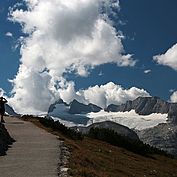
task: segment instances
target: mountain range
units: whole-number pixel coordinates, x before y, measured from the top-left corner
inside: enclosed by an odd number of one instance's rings
[[[74,99],[70,104],[70,106],[69,113],[74,114],[86,113],[93,112],[97,112],[101,111],[102,108],[98,106],[91,103],[90,103],[87,105],[81,103]]]
[[[148,115],[154,113],[168,114],[168,120],[172,122],[176,122],[177,120],[177,103],[170,103],[162,100],[158,97],[138,97],[138,98],[132,101],[127,101],[125,104],[117,105],[112,104],[107,107],[107,111],[116,112],[123,112],[133,110],[140,115]]]
[[[108,121],[103,121],[105,122],[100,122],[92,124],[86,127],[82,126],[71,127],[73,128],[71,129],[74,129],[78,131],[83,133],[84,134],[88,134],[88,132],[89,132],[91,128],[101,128],[114,130],[114,132],[118,133],[118,134],[128,138],[132,140],[139,140],[139,138],[137,134],[132,130],[125,126],[118,124],[114,122]]]
[[[103,128],[107,128],[112,129],[121,134],[125,134],[125,132],[129,131],[129,137],[138,135],[139,139],[146,143],[168,152],[173,155],[177,156],[177,103],[171,103],[164,101],[158,97],[139,97],[132,101],[128,101],[124,104],[119,105],[115,105],[111,104],[104,110],[98,106],[91,103],[87,105],[74,100],[69,104],[67,104],[61,99],[49,107],[48,115],[53,117],[53,119],[59,120],[66,125],[74,128],[82,132],[86,132],[92,127],[99,126]],[[136,134],[132,135],[132,130]],[[123,129],[125,131],[119,131]]]
[[[168,115],[168,120],[175,123],[177,120],[177,103],[170,103],[163,100],[158,97],[138,97],[138,98],[132,101],[127,101],[125,104],[117,105],[112,104],[110,105],[105,109],[104,110],[108,112],[124,112],[128,111],[135,110],[136,113],[140,115],[149,115],[153,113],[169,114]],[[102,110],[102,108],[94,104],[90,103],[87,105],[81,103],[74,99],[70,104],[65,103],[64,101],[60,99],[60,100],[56,102],[49,107],[48,113],[50,113],[54,110],[56,105],[60,104],[64,104],[64,105],[69,107],[68,113],[73,114],[78,114],[94,112],[98,112]]]

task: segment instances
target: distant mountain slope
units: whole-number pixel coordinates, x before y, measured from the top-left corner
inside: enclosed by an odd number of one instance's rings
[[[70,106],[69,113],[74,114],[88,113],[91,112],[98,112],[103,108],[98,107],[98,106],[91,103],[87,105],[84,104],[77,101],[78,100],[73,100],[70,104]]]
[[[5,108],[6,114],[13,116],[18,116],[20,114],[18,114],[14,111],[12,107],[7,104],[5,104]]]
[[[83,124],[84,126],[89,125],[93,123],[107,121],[111,121],[126,126],[130,128],[138,129],[138,130],[152,127],[157,125],[160,123],[166,123],[168,114],[155,113],[148,115],[140,115],[133,110],[132,107],[130,107],[126,109],[120,109],[120,112],[111,112],[102,110],[101,108],[95,105],[90,103],[91,104],[86,105],[77,101],[78,100],[73,100],[69,105],[64,102],[62,101],[64,100],[59,100],[53,104],[49,107],[48,114],[50,116],[57,118],[63,123],[67,126],[74,126],[78,124]],[[107,110],[115,111],[119,110],[119,106],[113,105],[116,109],[112,110],[112,108]],[[127,111],[124,110],[129,110]]]
[[[87,105],[84,104],[79,102],[78,101],[74,99],[70,104],[65,103],[62,99],[59,99],[59,100],[52,104],[50,106],[48,110],[48,113],[56,112],[57,110],[55,109],[59,109],[58,106],[58,105],[62,105],[68,109],[64,110],[58,110],[58,112],[64,111],[70,114],[78,114],[85,113],[94,112],[98,112],[103,108],[101,108],[98,106],[91,103],[90,103]]]
[[[91,126],[85,127],[80,127],[82,126],[74,127],[72,128],[76,130],[77,130],[85,134],[87,134],[91,128],[104,128],[113,130],[119,134],[119,135],[127,137],[130,139],[135,140],[139,140],[138,135],[132,130],[125,126],[109,121],[106,121],[102,122],[96,123],[89,125]]]
[[[168,117],[171,122],[177,122],[177,103],[169,103],[160,99],[159,97],[138,97],[138,98],[132,101],[128,101],[124,104],[118,105],[114,105],[112,104],[107,107],[107,111],[116,112],[122,112],[129,111],[133,109],[134,110],[140,115],[148,115],[153,113],[157,113],[168,114]]]
[[[86,115],[82,116],[84,115],[79,115],[71,114],[69,113],[70,107],[71,106],[64,102],[62,102],[64,101],[60,99],[60,100],[56,102],[50,106],[48,112],[48,116],[54,117],[52,118],[55,119],[60,120],[61,123],[66,124],[64,125],[71,127],[69,126],[74,126],[79,124],[86,125],[87,125],[87,124],[89,120],[90,119],[85,116]]]
[[[106,112],[99,107],[93,104],[85,105],[75,100],[68,105],[61,100],[50,106],[48,114],[67,126],[71,127],[76,126],[75,128],[83,132],[88,132],[91,127],[97,126],[101,128],[107,128],[113,129],[121,134],[126,134],[130,137],[131,136],[137,138],[130,130],[131,129],[136,130],[139,137],[143,142],[164,150],[172,154],[177,155],[177,129],[176,125],[177,121],[177,103],[169,103],[162,100],[158,97],[140,97],[132,101],[128,101],[124,104],[120,105],[108,105]]]
[[[137,131],[137,133],[140,139],[141,140],[145,143],[168,152],[169,153],[175,155],[177,158],[177,125],[173,124],[159,124],[159,125],[152,128],[146,129],[139,131]]]
[[[61,104],[62,104],[66,106],[70,106],[66,104],[68,103],[66,103],[61,99],[59,99],[59,100],[52,104],[50,106],[48,110],[48,113],[50,113],[54,111],[55,108],[56,110],[56,105]]]

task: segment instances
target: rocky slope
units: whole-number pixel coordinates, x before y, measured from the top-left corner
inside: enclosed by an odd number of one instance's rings
[[[65,103],[62,99],[59,99],[59,100],[52,104],[50,106],[48,110],[48,113],[52,113],[52,112],[56,111],[55,108],[56,110],[58,105],[62,105],[68,108],[66,111],[70,114],[78,114],[85,113],[94,112],[98,112],[103,108],[101,108],[98,106],[91,103],[87,104],[89,105],[84,105],[86,104],[81,103],[74,99],[70,104]]]
[[[163,150],[167,152],[176,156],[177,158],[177,125],[170,123],[168,124],[159,124],[159,125],[152,128],[141,130],[143,131],[137,131],[137,133],[140,139],[141,140],[145,143],[155,147]]]
[[[101,108],[96,105],[89,103],[91,104],[86,105],[81,103],[76,100],[73,100],[70,105],[69,113],[72,114],[88,113],[91,112],[98,112],[103,108]]]
[[[55,108],[56,110],[56,105],[61,104],[65,105],[66,106],[70,106],[61,99],[59,99],[59,100],[52,104],[50,106],[48,110],[48,113],[50,113],[54,111]]]
[[[160,99],[159,97],[138,97],[138,98],[132,101],[128,101],[124,104],[118,105],[110,105],[107,107],[107,111],[116,112],[122,112],[129,111],[133,109],[139,114],[142,115],[148,115],[154,113],[160,113],[164,114],[166,113],[168,114],[168,118],[170,122],[177,123],[177,103],[169,103]]]
[[[157,125],[160,123],[166,123],[168,118],[167,119],[168,114],[154,113],[147,116],[145,115],[141,115],[135,112],[135,110],[131,109],[132,107],[127,108],[129,109],[119,109],[120,112],[110,112],[109,110],[113,111],[117,111],[118,106],[114,105],[116,109],[112,110],[112,107],[107,107],[110,108],[108,111],[103,110],[99,107],[95,105],[90,103],[91,104],[86,105],[75,100],[70,103],[69,105],[65,103],[61,100],[59,100],[50,106],[48,111],[48,115],[60,120],[63,123],[67,126],[76,126],[73,124],[80,124],[89,125],[93,123],[107,121],[111,121],[126,126],[130,128],[134,128],[140,130],[140,129],[149,128]]]
[[[113,130],[119,134],[119,135],[127,137],[130,139],[135,140],[139,140],[138,135],[132,130],[127,127],[124,126],[110,121],[104,121],[106,122],[95,123],[87,127],[83,127],[79,126],[78,127],[74,127],[72,128],[78,131],[84,133],[82,134],[87,134],[91,128],[104,128]]]
[[[132,101],[128,101],[124,104],[118,105],[109,105],[106,110],[107,112],[101,111],[100,112],[101,108],[93,104],[85,105],[75,100],[69,105],[66,105],[64,102],[60,101],[56,104],[51,106],[49,110],[50,111],[56,112],[56,118],[58,114],[60,118],[66,121],[74,122],[76,125],[79,124],[90,125],[89,127],[77,127],[80,131],[84,132],[88,132],[90,128],[96,126],[100,126],[100,128],[111,128],[117,131],[121,134],[130,131],[123,128],[124,131],[122,132],[122,126],[112,122],[113,121],[125,125],[130,128],[134,127],[136,122],[136,127],[139,126],[137,133],[139,137],[143,142],[164,150],[176,156],[177,156],[177,103],[170,103],[162,100],[158,97],[140,97]],[[159,113],[159,116],[153,116],[146,118],[142,116],[144,116],[153,114],[154,113]],[[159,119],[165,116],[165,121],[158,122],[158,117]],[[136,110],[137,116],[134,114],[130,114],[132,110]],[[145,124],[153,124],[152,128],[143,125]],[[60,110],[65,111],[65,114],[59,114]],[[130,111],[126,114],[117,114],[120,112],[125,112]],[[134,138],[134,136],[131,131],[130,135]],[[94,122],[101,122],[93,124],[89,124]],[[157,121],[157,124],[152,123]],[[144,128],[141,129],[141,127],[146,127]],[[61,104],[63,106],[61,109]],[[107,122],[106,120],[111,120]]]
[[[60,100],[56,102],[50,106],[48,112],[48,116],[50,117],[57,118],[55,119],[60,120],[60,122],[70,127],[70,126],[79,125],[77,124],[87,125],[87,124],[89,120],[90,119],[85,116],[74,114],[69,113],[70,107],[71,106],[67,104],[61,100]]]

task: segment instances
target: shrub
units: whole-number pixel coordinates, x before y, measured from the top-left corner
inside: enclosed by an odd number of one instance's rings
[[[40,123],[47,127],[52,128],[53,130],[61,132],[61,133],[69,138],[76,140],[82,140],[84,136],[81,133],[69,128],[62,124],[58,121],[55,121],[52,119],[39,118]]]
[[[143,155],[154,154],[152,153],[167,155],[167,153],[166,152],[150,146],[151,145],[144,144],[142,141],[138,140],[134,140],[130,139],[127,137],[119,135],[118,133],[113,130],[102,128],[91,128],[88,134],[89,137],[104,141],[116,146],[122,147],[128,150],[138,154]]]

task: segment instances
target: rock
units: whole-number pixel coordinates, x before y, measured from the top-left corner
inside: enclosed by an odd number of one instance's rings
[[[138,97],[138,98],[132,101],[128,101],[124,104],[116,106],[117,105],[112,105],[108,106],[107,110],[110,111],[114,112],[123,111],[123,112],[132,110],[133,109],[140,115],[148,115],[154,113],[168,114],[168,122],[170,123],[164,124],[160,124],[152,128],[146,129],[140,131],[136,131],[140,139],[141,140],[145,143],[155,147],[159,149],[161,149],[177,157],[177,107],[177,103],[170,103],[162,100],[158,97]]]
[[[49,107],[47,118],[51,119],[49,118],[53,117],[57,117],[66,123],[66,121],[68,126],[70,126],[70,123],[72,127],[73,126],[76,124],[80,124],[87,125],[87,124],[90,119],[88,117],[80,115],[76,115],[72,114],[69,113],[70,107],[71,106],[67,104],[61,100],[60,100],[56,102]]]
[[[169,120],[174,123],[177,123],[177,103],[171,103],[169,107],[168,116]]]
[[[138,135],[132,130],[125,126],[118,124],[114,122],[109,121],[105,121],[103,122],[96,123],[89,125],[91,126],[85,127],[73,127],[74,129],[83,133],[83,134],[87,134],[91,128],[104,128],[113,130],[119,134],[119,135],[127,137],[130,139],[135,140],[139,140]]]
[[[90,103],[91,104],[86,105],[77,101],[78,100],[73,100],[70,105],[69,113],[72,114],[88,113],[91,112],[99,112],[102,108],[99,107],[95,105]]]
[[[159,125],[152,128],[146,129],[139,131],[137,131],[137,133],[140,139],[141,140],[145,143],[155,147],[159,149],[163,150],[177,157],[177,125],[170,123],[168,124],[159,124]]]
[[[107,111],[118,112],[120,111],[121,112],[129,111],[133,109],[134,110],[140,115],[148,115],[154,113],[168,114],[169,121],[176,123],[177,121],[177,103],[169,103],[160,99],[159,97],[138,97],[138,98],[132,101],[128,101],[124,104],[118,105],[110,105],[107,107]]]
[[[50,106],[48,110],[48,113],[54,112],[53,111],[56,107],[57,104],[64,104],[66,106],[70,106],[61,99],[59,99],[59,100],[52,104]]]

